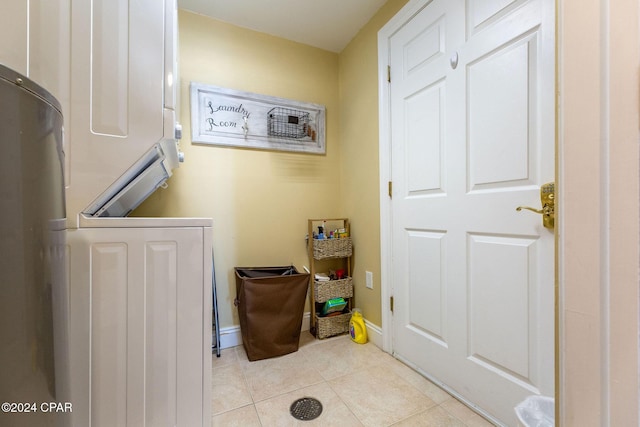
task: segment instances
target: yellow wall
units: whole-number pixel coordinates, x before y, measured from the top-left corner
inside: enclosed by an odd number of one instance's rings
[[[293,263],[300,271],[308,262],[304,241],[307,218],[350,217],[354,246],[353,276],[356,288],[354,301],[370,322],[381,326],[380,250],[378,146],[377,32],[408,0],[390,0],[357,35],[340,55],[238,27],[185,11],[179,10],[180,45],[179,50],[181,90],[180,115],[184,129],[181,147],[187,159],[170,180],[168,189],[156,192],[135,212],[134,216],[210,217],[214,219],[213,235],[220,322],[222,328],[239,325],[233,301],[236,293],[233,266],[277,265]],[[190,138],[189,85],[191,81],[301,101],[321,104],[326,107],[327,155],[315,155],[209,146],[192,144]],[[374,290],[365,288],[365,270],[373,272]]]
[[[376,325],[381,326],[380,241],[379,170],[378,93],[378,78],[377,33],[407,2],[407,0],[389,0],[340,54],[339,69],[340,99],[340,112],[341,118],[339,132],[343,168],[342,177],[345,215],[350,218],[354,247],[353,271],[355,290],[355,303],[363,312],[364,318]],[[365,271],[372,271],[374,280],[373,289],[367,289],[365,285]]]
[[[305,243],[307,218],[343,216],[340,172],[338,78],[338,54],[244,29],[181,10],[179,14],[180,42],[179,51],[181,90],[181,119],[184,129],[181,145],[186,159],[168,182],[169,188],[155,193],[135,212],[136,216],[210,217],[214,219],[213,236],[219,310],[219,323],[222,328],[240,325],[233,302],[236,294],[233,270],[234,266],[266,266],[294,264],[300,271],[308,262]],[[320,104],[326,106],[326,155],[317,155],[222,147],[192,144],[190,130],[189,85],[191,81],[261,94]]]

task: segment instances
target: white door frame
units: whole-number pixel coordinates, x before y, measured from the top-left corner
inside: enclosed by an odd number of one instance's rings
[[[390,309],[390,302],[393,264],[392,259],[392,220],[391,213],[392,209],[391,200],[389,196],[391,176],[391,139],[390,116],[390,88],[387,80],[388,66],[390,62],[389,47],[392,34],[427,4],[432,0],[411,0],[378,33],[378,75],[379,111],[379,156],[380,190],[380,214],[381,278],[382,338],[382,347],[384,351],[391,353],[392,347],[392,338],[389,327],[392,323],[392,317]]]
[[[639,31],[639,6],[637,0],[558,0],[558,71],[557,75],[558,99],[557,177],[559,182],[558,265],[558,360],[560,369],[557,375],[559,399],[559,419],[562,425],[639,426],[638,339],[639,332],[638,273],[640,264],[639,237],[639,146],[640,112],[638,66],[640,62]]]
[[[639,202],[640,182],[640,108],[638,70],[640,59],[639,6],[637,0],[556,0],[557,15],[557,135],[556,178],[559,200],[556,215],[557,336],[556,341],[556,417],[558,425],[609,426],[639,424],[639,334],[640,206]],[[412,0],[378,33],[378,57],[380,194],[382,346],[389,353],[392,348],[390,300],[392,278],[391,201],[388,194],[388,183],[391,179],[391,147],[389,117],[389,88],[386,77],[389,62],[388,43],[393,31],[431,0]]]

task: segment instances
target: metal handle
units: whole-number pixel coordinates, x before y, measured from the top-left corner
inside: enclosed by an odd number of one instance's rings
[[[520,211],[523,209],[529,210],[536,213],[540,214],[544,214],[544,212],[545,211],[541,210],[526,206],[518,206],[516,209],[516,211]]]
[[[537,209],[527,206],[518,206],[515,211],[528,210],[543,215],[543,226],[546,228],[553,229],[555,221],[555,184],[553,183],[547,183],[542,186],[540,190],[542,209]]]

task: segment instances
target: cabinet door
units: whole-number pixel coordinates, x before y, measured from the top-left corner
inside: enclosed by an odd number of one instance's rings
[[[206,384],[203,385],[210,348],[204,337],[210,337],[210,331],[205,335],[203,318],[210,318],[209,282],[205,284],[207,276],[202,228],[150,229],[80,229],[69,232],[71,271],[70,299],[72,394],[74,425],[111,426],[202,425],[209,406]]]
[[[75,217],[155,144],[164,137],[165,52],[165,43],[174,43],[164,38],[174,36],[165,33],[165,21],[174,10],[166,7],[163,0],[72,0],[71,83],[71,114],[66,116],[69,126],[70,174],[67,192],[67,213],[71,227],[75,227]]]

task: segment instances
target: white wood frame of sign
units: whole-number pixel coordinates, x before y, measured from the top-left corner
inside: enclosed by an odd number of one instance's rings
[[[258,94],[191,82],[190,88],[191,96],[191,138],[193,143],[260,149],[321,154],[326,154],[325,131],[325,107],[321,105]]]

